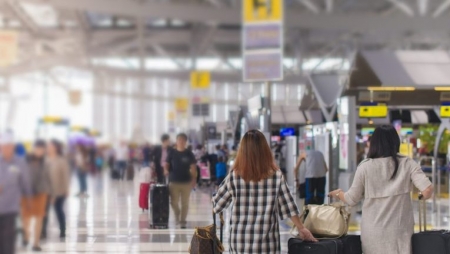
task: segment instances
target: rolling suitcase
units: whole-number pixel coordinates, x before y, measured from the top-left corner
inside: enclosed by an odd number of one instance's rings
[[[134,168],[131,162],[127,167],[126,170],[126,179],[130,181],[134,179]]]
[[[316,243],[308,242],[304,242],[303,240],[296,238],[291,238],[288,244],[289,254],[346,254],[362,254],[362,249],[361,240],[359,235],[347,235],[337,239],[328,239],[320,240]]]
[[[291,254],[348,254],[344,252],[343,242],[338,239],[332,240],[322,240],[315,243],[311,242],[307,242],[297,238],[291,238],[288,243],[288,253]]]
[[[150,184],[148,183],[142,183],[140,184],[139,201],[139,206],[143,211],[149,209],[149,200],[148,196],[149,194]]]
[[[169,189],[168,185],[164,184],[155,184],[150,186],[150,210],[149,208],[150,216],[150,227],[157,229],[168,229],[169,214],[170,210],[169,209]]]
[[[112,168],[111,171],[111,178],[114,180],[119,180],[120,178],[120,174],[119,170],[117,170],[114,168]]]
[[[426,205],[426,201],[422,200],[422,197],[420,193],[419,198],[419,224],[420,232],[413,234],[412,239],[412,244],[413,254],[431,254],[429,253],[438,254],[450,254],[450,235],[449,231],[442,230],[432,231],[427,231],[426,212],[427,207]]]

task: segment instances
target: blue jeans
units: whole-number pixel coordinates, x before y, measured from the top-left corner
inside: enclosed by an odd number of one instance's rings
[[[126,169],[127,165],[127,162],[125,161],[117,161],[117,168],[120,174],[120,179],[124,179]]]
[[[87,173],[79,169],[78,170],[78,177],[80,188],[80,193],[84,193],[87,192]]]
[[[320,205],[324,204],[325,193],[326,181],[326,177],[321,177],[317,178],[306,178],[305,185],[306,183],[306,194],[305,203],[306,205],[311,204],[315,204]]]

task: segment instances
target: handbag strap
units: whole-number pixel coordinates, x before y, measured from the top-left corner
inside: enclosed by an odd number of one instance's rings
[[[223,247],[222,242],[223,244],[223,234],[224,222],[223,213],[222,211],[219,215],[221,225],[220,226],[220,241],[218,242],[216,237],[212,237],[213,243],[213,250],[214,254],[219,254],[217,249],[219,249],[219,252],[222,251]],[[214,229],[217,229],[216,214],[213,209],[212,216],[213,214],[213,223]],[[215,247],[217,246],[218,248]]]

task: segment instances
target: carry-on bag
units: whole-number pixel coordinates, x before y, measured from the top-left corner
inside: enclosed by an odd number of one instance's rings
[[[427,209],[426,201],[423,198],[422,194],[419,194],[419,226],[420,232],[413,234],[412,239],[412,244],[413,254],[450,254],[450,235],[448,231],[444,230],[431,231],[427,231],[426,211]]]
[[[111,168],[110,171],[111,175],[111,179],[115,180],[119,180],[120,178],[120,174],[119,170],[115,168]]]
[[[298,238],[291,238],[288,243],[289,254],[346,254],[362,254],[362,249],[361,240],[359,235],[348,235],[337,239],[327,239],[319,240],[319,242],[307,242],[302,240]]]
[[[164,184],[153,184],[150,188],[150,210],[149,208],[150,216],[149,214],[150,220],[150,227],[157,229],[168,229],[169,213],[169,189],[168,185]]]
[[[346,235],[348,231],[350,216],[350,214],[347,210],[344,204],[340,203],[341,202],[331,204],[331,198],[329,204],[321,205],[307,205],[304,210],[300,218],[303,222],[304,226],[317,238],[338,238],[342,237]],[[294,236],[298,236],[297,228],[294,226],[291,231]]]
[[[140,184],[139,201],[139,206],[143,211],[149,209],[149,195],[150,183],[142,183]]]
[[[326,240],[322,240],[318,242],[310,242],[304,241],[298,238],[291,238],[288,242],[288,254],[344,254],[343,249],[343,242],[338,239]]]
[[[220,254],[224,252],[224,246],[222,245],[223,239],[223,230],[224,224],[223,213],[219,214],[221,226],[220,224],[220,240],[217,236],[216,232],[217,228],[216,219],[216,215],[213,211],[213,224],[205,227],[196,227],[194,235],[192,238],[191,243],[189,249],[189,254]]]

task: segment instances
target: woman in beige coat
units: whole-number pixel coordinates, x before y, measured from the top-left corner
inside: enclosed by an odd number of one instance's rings
[[[329,196],[338,198],[351,206],[358,204],[364,198],[362,213],[361,232],[362,247],[365,254],[411,254],[411,237],[414,231],[414,220],[412,203],[410,193],[413,185],[421,191],[424,198],[428,199],[432,196],[433,190],[432,184],[415,161],[409,158],[399,155],[400,140],[396,130],[391,126],[386,125],[377,128],[372,136],[369,151],[368,158],[359,165],[351,188],[345,193],[339,189],[331,192]]]

